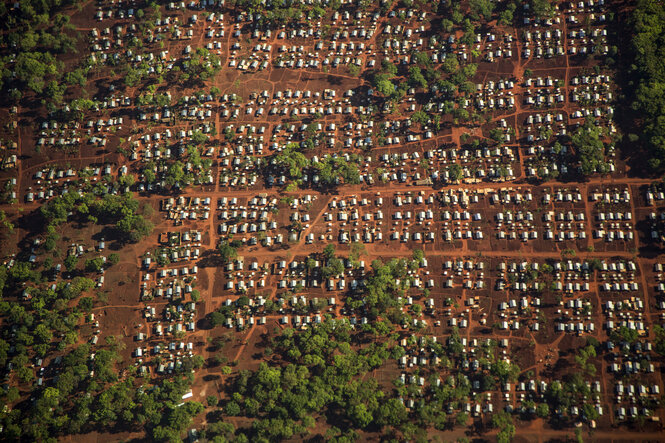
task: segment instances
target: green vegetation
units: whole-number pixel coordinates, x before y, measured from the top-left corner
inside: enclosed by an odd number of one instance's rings
[[[359,377],[380,366],[389,356],[387,346],[377,344],[354,351],[349,345],[351,331],[347,323],[328,320],[317,327],[299,333],[287,328],[274,342],[275,351],[284,357],[286,365],[282,367],[262,363],[257,371],[241,371],[228,387],[231,397],[223,407],[225,414],[254,417],[251,428],[238,429],[251,440],[265,439],[273,441],[307,434],[307,428],[314,424],[313,416],[332,414],[352,424],[354,428],[369,429],[401,426],[407,421],[407,412],[403,404],[379,389],[376,380],[370,377],[360,381]]]
[[[513,423],[512,417],[507,412],[504,411],[497,413],[492,416],[492,426],[499,429],[497,436],[497,442],[503,443],[507,443],[511,442],[513,437],[515,433],[515,427]]]
[[[128,415],[128,403],[120,400],[120,392],[136,394],[131,377],[115,386],[118,376],[115,366],[119,358],[114,348],[97,350],[94,361],[90,359],[91,348],[88,344],[73,347],[78,340],[78,323],[83,314],[78,308],[88,311],[92,306],[92,298],[82,296],[78,305],[72,308],[69,301],[76,299],[96,286],[91,279],[76,277],[70,281],[58,283],[50,289],[30,288],[28,303],[0,300],[0,314],[14,325],[12,333],[9,329],[3,330],[0,340],[0,365],[4,366],[11,361],[14,373],[23,384],[35,381],[35,368],[28,362],[45,357],[55,351],[65,352],[56,382],[45,389],[41,388],[34,391],[35,401],[29,405],[3,413],[0,417],[6,438],[38,440],[68,433],[76,433],[96,427],[108,428],[112,423],[125,423],[133,421],[133,416]],[[8,273],[5,267],[0,268],[0,291],[14,291],[28,281],[38,285],[40,279],[25,261],[14,265]],[[18,400],[15,395],[4,395],[4,404],[10,404]],[[10,355],[7,351],[11,344],[13,350]]]
[[[409,68],[409,77],[408,82],[410,86],[416,87],[427,88],[428,84],[419,67],[417,66],[413,66]]]
[[[390,308],[397,307],[397,297],[405,295],[405,289],[408,282],[407,273],[408,262],[404,259],[393,259],[385,265],[379,259],[372,262],[373,273],[369,277],[365,290],[356,294],[354,298],[349,297],[346,302],[351,309],[357,309],[364,305],[372,318],[377,318],[380,312],[385,312]]]
[[[632,49],[631,53],[634,54],[631,76],[635,90],[632,108],[640,114],[635,117],[635,123],[642,140],[648,154],[647,163],[652,172],[665,172],[665,6],[662,2],[654,0],[639,0],[633,12],[631,20]]]
[[[138,380],[131,376],[119,382],[113,367],[119,356],[113,351],[99,350],[95,353],[93,378],[87,377],[89,356],[91,351],[89,345],[81,345],[66,355],[55,387],[48,387],[37,394],[36,400],[30,410],[25,413],[16,408],[17,413],[4,415],[3,422],[8,437],[13,439],[26,438],[37,440],[96,430],[133,429],[138,426],[145,427],[154,440],[179,440],[191,422],[191,418],[203,410],[203,406],[195,401],[178,406],[182,402],[181,397],[189,388],[190,379],[178,377],[172,381],[166,380],[158,385],[136,387]]]
[[[224,262],[227,262],[233,259],[237,256],[237,248],[232,245],[232,243],[226,241],[222,241],[218,247],[219,252],[221,257]]]
[[[323,157],[317,162],[310,161],[299,150],[297,143],[289,143],[282,151],[271,156],[268,162],[269,168],[275,175],[284,175],[291,180],[297,180],[301,179],[306,171],[313,172],[319,176],[319,184],[322,186],[336,186],[339,180],[347,184],[356,184],[360,183],[360,175],[358,167],[358,163],[363,160],[359,154],[350,154],[348,162],[342,155]]]
[[[550,0],[531,0],[529,4],[531,9],[537,19],[544,19],[551,18],[554,13],[554,8],[550,2]]]
[[[279,173],[283,173],[292,179],[298,179],[302,177],[303,173],[303,169],[309,165],[309,161],[302,153],[298,151],[298,145],[295,143],[289,143],[282,151],[274,155],[270,163],[276,167]]]
[[[139,204],[129,192],[123,195],[103,194],[100,198],[93,192],[83,193],[71,190],[62,195],[52,199],[45,205],[39,208],[47,226],[56,226],[74,218],[80,222],[91,222],[105,225],[112,224],[118,234],[118,240],[123,241],[137,242],[142,238],[151,234],[153,227],[152,223],[145,219],[138,212]]]
[[[102,270],[104,264],[104,260],[100,257],[96,257],[98,258],[90,259],[86,260],[85,265],[85,270],[88,272],[98,272]]]
[[[577,153],[580,164],[580,169],[583,175],[589,176],[597,172],[604,173],[609,172],[609,168],[605,161],[605,146],[601,139],[601,128],[595,125],[592,120],[588,120],[571,136],[571,142]]]
[[[9,387],[0,393],[3,409],[0,418],[4,438],[11,440],[46,440],[68,435],[96,431],[111,432],[115,430],[146,429],[152,440],[179,439],[191,422],[191,418],[203,409],[202,405],[192,402],[182,405],[182,395],[188,390],[193,378],[191,372],[185,378],[177,374],[173,380],[167,378],[153,384],[135,377],[136,367],[131,366],[125,371],[121,370],[122,361],[119,353],[125,344],[112,336],[106,336],[106,345],[80,344],[81,322],[85,312],[93,310],[94,298],[89,295],[95,286],[94,281],[84,277],[77,277],[48,286],[42,284],[42,279],[29,263],[18,261],[9,270],[4,266],[0,267],[0,313],[5,321],[11,322],[13,328],[4,328],[0,334],[0,366],[7,367],[10,376],[21,382],[23,392],[27,387],[34,401],[17,403],[20,396],[15,387]],[[46,361],[39,364],[50,368],[45,383],[37,382],[35,362],[42,358]],[[96,271],[104,264],[100,257],[86,261],[86,271]],[[194,359],[184,359],[180,373],[202,364]],[[6,300],[1,296],[14,294],[23,290],[23,296],[15,301]]]
[[[514,20],[514,14],[520,4],[518,1],[512,1],[514,2],[509,2],[505,5],[505,9],[499,13],[499,24],[506,26],[513,24]]]
[[[208,158],[201,157],[201,151],[209,140],[208,136],[199,131],[194,131],[192,135],[192,141],[194,144],[187,145],[185,149],[186,156],[181,156],[179,160],[171,161],[164,159],[157,161],[151,160],[145,164],[142,170],[143,180],[147,183],[155,183],[159,180],[163,180],[163,184],[170,189],[183,189],[192,184],[202,184],[204,179],[208,176],[213,161]]]
[[[656,352],[662,356],[665,356],[665,328],[660,325],[654,325],[655,343],[654,347]]]
[[[61,12],[67,7],[78,4],[78,0],[28,0],[18,3],[18,10],[14,10],[12,3],[1,3],[0,8],[0,17],[10,31],[3,36],[3,44],[14,49],[16,55],[6,55],[0,59],[0,88],[15,100],[20,100],[23,96],[22,91],[30,91],[45,99],[57,104],[61,103],[68,85],[85,85],[87,72],[85,67],[73,68],[66,74],[63,63],[56,60],[55,55],[76,52],[75,44],[77,39],[73,26],[69,24],[70,16]]]
[[[188,62],[184,70],[188,74],[190,79],[196,79],[201,82],[210,79],[218,72],[221,67],[221,60],[216,54],[210,53],[206,48],[198,47],[195,54]]]
[[[356,184],[360,183],[360,175],[357,162],[347,161],[343,157],[340,156],[336,157],[327,157],[312,165],[319,175],[320,181],[324,186],[332,186],[336,185],[338,179],[342,179],[345,184]],[[357,155],[353,155],[353,157],[356,161],[360,160]]]
[[[383,73],[379,73],[374,76],[372,80],[372,84],[377,92],[387,97],[391,96],[396,90],[395,85],[391,82],[388,74]]]
[[[463,177],[463,172],[462,167],[458,164],[456,163],[449,166],[448,167],[448,171],[450,180],[454,182],[456,182],[462,179]]]
[[[326,10],[320,2],[313,2],[308,4],[304,4],[291,2],[273,2],[269,3],[256,0],[232,0],[226,4],[240,11],[251,11],[262,14],[258,24],[265,25],[271,25],[275,26],[308,21],[317,19],[326,15]],[[334,0],[329,3],[328,9],[337,10],[341,7],[341,0]]]
[[[495,5],[495,3],[490,0],[470,0],[469,4],[471,11],[471,16],[474,20],[478,20],[481,16],[485,21],[490,21]]]
[[[610,335],[611,339],[616,342],[621,342],[634,343],[638,340],[639,336],[638,332],[634,329],[631,329],[625,326],[622,326],[617,329],[613,330]]]

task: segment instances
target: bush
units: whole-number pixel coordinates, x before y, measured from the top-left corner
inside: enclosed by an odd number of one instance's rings
[[[241,409],[239,405],[235,401],[231,401],[226,404],[224,411],[227,415],[232,416],[236,416],[240,415],[241,411]]]
[[[104,260],[100,257],[98,257],[94,259],[89,259],[85,261],[85,270],[88,272],[98,272],[102,270],[104,264]]]
[[[82,297],[79,301],[78,306],[80,309],[86,312],[90,312],[92,310],[93,306],[93,298],[91,297]]]
[[[74,255],[69,255],[64,261],[65,268],[66,268],[68,272],[72,272],[75,269],[78,262],[78,257]]]

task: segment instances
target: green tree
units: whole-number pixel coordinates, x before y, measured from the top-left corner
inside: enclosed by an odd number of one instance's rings
[[[546,403],[540,403],[536,408],[536,415],[541,418],[546,418],[548,417],[550,412],[549,407]]]
[[[93,305],[93,298],[91,297],[83,297],[79,300],[78,307],[82,310],[88,312],[92,311]]]
[[[382,79],[377,82],[376,81],[375,87],[377,91],[378,92],[384,96],[390,96],[395,91],[395,87],[394,85],[390,80],[386,79]]]
[[[224,262],[227,262],[233,259],[237,256],[237,251],[235,247],[233,247],[230,243],[226,241],[222,241],[218,247],[221,257]]]
[[[530,4],[530,8],[533,12],[536,18],[542,19],[551,18],[554,13],[554,9],[549,0],[531,0]]]
[[[449,177],[451,181],[456,182],[462,179],[463,177],[463,172],[462,168],[459,164],[455,163],[448,166],[448,171]]]
[[[418,66],[413,66],[409,68],[409,85],[416,87],[427,88],[427,82],[420,69]]]
[[[208,137],[199,130],[193,132],[191,137],[192,141],[193,142],[198,145],[200,145],[204,143],[208,140]]]
[[[375,414],[375,423],[381,427],[387,425],[394,426],[398,426],[404,422],[407,418],[407,412],[403,404],[397,398],[390,398],[381,404]]]
[[[600,169],[604,159],[604,145],[600,138],[601,135],[599,127],[595,126],[591,120],[587,120],[584,126],[580,127],[571,138],[572,145],[575,147],[580,163],[581,172],[585,175],[591,175]]]
[[[323,254],[326,259],[329,260],[335,257],[335,251],[336,253],[335,247],[333,244],[329,244],[324,247]]]
[[[632,104],[632,108],[640,113],[639,119],[635,121],[636,132],[641,134],[643,143],[646,148],[646,155],[637,157],[654,172],[662,172],[665,168],[665,63],[663,55],[662,45],[653,42],[662,42],[665,37],[665,8],[661,2],[654,0],[639,0],[629,21],[630,25],[629,33],[632,37],[632,52],[634,58],[631,71],[629,87],[633,87],[635,100]],[[634,144],[629,147],[634,150]]]
[[[232,416],[236,416],[240,415],[241,411],[241,409],[237,402],[233,401],[229,401],[226,405],[224,409],[224,411],[227,415]]]
[[[477,20],[482,16],[486,21],[490,21],[495,5],[495,3],[490,0],[470,0],[469,4],[471,11],[472,16]]]
[[[98,272],[102,270],[104,263],[103,259],[100,257],[98,257],[93,259],[89,259],[85,261],[85,270],[88,272]]]
[[[391,78],[397,75],[398,71],[397,66],[393,63],[387,59],[383,59],[381,62],[382,71],[390,76],[390,78]]]
[[[442,67],[445,73],[453,73],[458,70],[459,64],[459,63],[456,57],[456,56],[451,54],[451,55],[445,58],[442,64]]]
[[[661,355],[665,357],[665,329],[660,325],[653,325],[653,331],[655,335],[655,342],[654,351]]]

